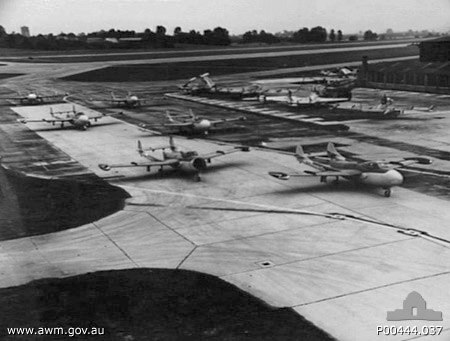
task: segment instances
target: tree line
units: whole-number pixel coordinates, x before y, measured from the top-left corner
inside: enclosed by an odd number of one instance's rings
[[[114,47],[123,48],[151,48],[172,47],[176,44],[226,45],[230,45],[231,41],[229,33],[225,28],[217,27],[211,30],[204,30],[203,33],[193,30],[189,32],[183,32],[180,27],[177,27],[172,35],[167,35],[165,26],[157,26],[154,32],[148,28],[141,32],[136,32],[132,30],[119,30],[111,29],[107,31],[103,30],[86,34],[62,33],[58,35],[49,34],[45,35],[40,34],[36,36],[27,37],[17,33],[8,34],[2,26],[0,26],[0,47],[27,49],[52,50],[59,50],[97,48],[110,48]]]
[[[263,30],[259,31],[253,30],[246,32],[241,36],[231,36],[226,28],[218,27],[201,32],[194,30],[185,33],[180,27],[176,27],[172,35],[168,34],[165,27],[158,25],[154,31],[148,28],[141,32],[137,32],[133,30],[119,30],[111,29],[107,31],[103,30],[86,34],[62,33],[58,35],[49,34],[27,37],[17,33],[8,34],[2,26],[0,26],[0,47],[47,50],[60,50],[98,48],[152,48],[173,47],[178,44],[227,46],[233,43],[239,43],[243,44],[254,43],[273,44],[283,42],[305,43],[340,42],[344,40],[344,36],[342,30],[331,29],[329,33],[324,27],[318,26],[311,28],[304,27],[296,31],[273,34]],[[380,36],[368,29],[361,37],[365,40],[373,40],[382,39],[384,35]],[[360,38],[356,35],[350,35],[346,39],[354,41]]]

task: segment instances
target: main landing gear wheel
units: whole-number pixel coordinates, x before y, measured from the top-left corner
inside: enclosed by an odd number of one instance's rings
[[[201,181],[201,179],[200,175],[196,174],[194,177],[194,181],[199,182]]]
[[[390,197],[392,193],[392,190],[390,189],[385,189],[384,194],[385,197]]]

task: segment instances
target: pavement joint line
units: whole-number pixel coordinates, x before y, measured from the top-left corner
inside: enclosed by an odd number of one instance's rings
[[[197,244],[196,244],[185,236],[177,231],[177,230],[173,228],[167,224],[163,222],[163,221],[156,217],[151,213],[147,211],[143,211],[143,213],[147,214],[158,222],[169,230],[176,234],[186,241],[189,242],[195,249],[197,246]]]
[[[180,269],[184,262],[197,250],[198,246],[196,244],[193,249],[184,257],[176,267],[175,269]]]
[[[190,193],[184,193],[167,191],[163,190],[145,189],[126,185],[120,187],[127,188],[138,189],[142,191],[157,193],[167,194],[171,195],[188,197],[205,199],[207,200],[225,202],[237,204],[241,204],[265,208],[270,209],[284,209],[279,207],[254,203],[250,203],[237,200],[233,200],[221,198],[207,197],[208,196],[197,195]],[[319,216],[326,218],[334,219],[341,220],[336,218],[332,215],[323,213],[316,212],[312,212],[304,210],[293,209],[292,212],[296,211],[297,213],[310,215]]]
[[[412,240],[415,238],[406,238],[404,239],[396,240],[372,245],[368,245],[351,249],[344,250],[336,252],[324,254],[317,256],[306,258],[296,259],[298,260],[287,261],[283,263],[277,263],[270,267],[271,269],[274,268],[293,264],[307,262],[312,260],[330,257],[334,256],[353,252],[363,250],[374,248],[381,246],[399,243]],[[262,269],[259,268],[255,269],[251,269],[243,271],[231,273],[223,275],[219,277],[225,277],[248,273],[255,272],[262,270]],[[212,244],[219,244],[222,242],[216,242],[218,243],[204,244],[208,246]],[[250,239],[254,237],[245,238],[237,239],[236,240],[246,239]],[[199,248],[203,247],[205,245],[200,245]],[[313,226],[322,225],[320,224],[312,225]],[[284,232],[283,230],[278,232]],[[277,231],[273,234],[278,233]]]
[[[328,222],[318,223],[314,224],[297,227],[282,229],[282,230],[266,232],[253,235],[236,238],[228,239],[207,243],[202,244],[198,244],[198,248],[209,246],[213,246],[217,244],[230,243],[236,241],[248,240],[259,237],[264,236],[271,235],[275,235],[279,233],[289,232],[290,231],[294,231],[317,226],[322,226],[335,223],[335,222],[330,221]]]
[[[327,301],[355,295],[380,289],[389,287],[406,283],[414,282],[416,281],[450,274],[450,270],[438,273],[414,278],[406,280],[394,282],[387,284],[369,288],[368,289],[360,290],[344,294],[338,295],[331,297],[318,300],[304,303],[292,306],[292,308],[306,306]]]
[[[347,214],[332,213],[332,214],[295,209],[287,210],[284,209],[285,212],[290,211],[294,213],[316,216],[320,216],[325,218],[341,220],[352,220],[367,224],[399,231],[404,231],[403,233],[416,236],[428,241],[432,241],[436,243],[442,242],[442,246],[449,248],[450,241],[440,237],[431,235],[426,231],[413,228],[409,228],[398,226],[380,221],[374,220],[369,220],[362,217],[355,216],[351,216]],[[237,204],[241,204],[264,208],[268,209],[283,210],[283,208],[272,206],[226,199],[201,196],[188,193],[182,193],[159,190],[145,189],[141,189],[144,191],[159,193],[169,194],[177,196],[192,197],[200,198],[208,200],[225,202]],[[131,188],[136,189],[136,187],[130,186],[121,186],[124,188]],[[343,207],[335,203],[328,201],[329,203],[343,208]],[[349,209],[345,209],[357,213],[355,214],[360,215],[359,212]],[[373,219],[372,217],[368,216],[368,218]],[[326,201],[325,199],[321,199]]]
[[[135,262],[132,258],[123,248],[119,246],[117,242],[115,241],[106,233],[98,226],[97,226],[95,222],[91,223],[115,246],[117,247],[117,249],[121,251],[130,262],[134,264],[136,268],[140,268],[141,266]]]
[[[267,213],[262,212],[264,213],[251,214],[247,215],[244,217],[239,217],[221,220],[221,221],[226,222],[231,222],[237,220],[248,218],[252,218],[264,215]],[[191,207],[184,206],[167,205],[163,206],[159,206],[161,207],[153,206],[148,206],[148,208],[146,209],[152,209],[152,208],[156,209],[161,208],[189,208]],[[191,223],[193,224],[187,224],[183,226],[189,228],[196,226],[199,226],[210,225],[210,223],[200,224],[202,225],[195,224]],[[129,209],[125,208],[128,206],[125,206],[124,210],[132,212],[147,212],[147,210],[138,210]],[[180,228],[172,228],[177,231]],[[141,207],[145,207],[143,204]]]
[[[414,228],[407,228],[402,226],[398,226],[394,224],[384,222],[377,220],[369,220],[365,218],[361,217],[353,217],[348,215],[344,215],[346,219],[353,220],[387,228],[391,229],[395,229],[399,232],[421,238],[435,243],[447,248],[450,248],[450,240],[429,234],[427,231]],[[368,216],[370,219],[376,219],[372,217]]]
[[[39,237],[39,235],[35,236],[31,236],[29,239],[30,241],[33,245],[35,249],[39,254],[42,259],[44,259],[47,264],[54,268],[58,270],[58,272],[64,275],[65,275],[64,271],[60,270],[57,266],[55,266],[51,260],[47,259],[38,246],[34,240],[34,238]],[[0,243],[0,249],[1,247],[1,241]],[[26,238],[25,236],[24,238]],[[21,237],[20,239],[22,239]]]

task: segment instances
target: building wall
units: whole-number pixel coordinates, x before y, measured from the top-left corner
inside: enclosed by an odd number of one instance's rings
[[[377,64],[362,65],[358,74],[358,86],[369,87],[384,89],[403,90],[446,94],[450,94],[450,73],[448,69],[450,67],[450,63],[420,63],[419,65],[409,66],[406,61],[405,64],[399,63],[392,65],[383,63]]]
[[[28,27],[27,26],[23,26],[22,28],[21,26],[21,35],[26,37],[30,37],[30,32]]]
[[[443,62],[450,61],[450,40],[448,41],[435,41],[423,42],[419,44],[420,52],[420,61],[425,62]]]

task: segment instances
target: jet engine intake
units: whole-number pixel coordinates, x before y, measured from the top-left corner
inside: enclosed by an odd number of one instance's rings
[[[207,168],[207,163],[205,159],[201,158],[194,158],[190,163],[191,167],[197,170],[203,170]]]

